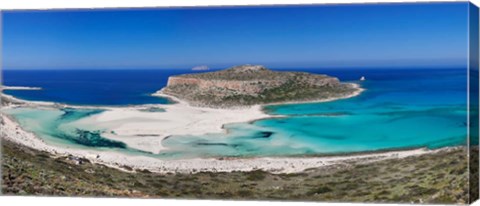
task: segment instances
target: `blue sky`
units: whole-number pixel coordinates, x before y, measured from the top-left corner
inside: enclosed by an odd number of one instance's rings
[[[319,5],[318,6],[193,8],[82,10],[14,11],[4,11],[2,16],[3,36],[2,64],[5,69],[93,69],[146,68],[189,68],[199,65],[207,65],[213,68],[221,68],[241,64],[260,64],[276,68],[314,67],[325,68],[406,67],[428,67],[432,68],[465,66],[467,61],[467,20],[468,3],[423,3],[413,4]]]

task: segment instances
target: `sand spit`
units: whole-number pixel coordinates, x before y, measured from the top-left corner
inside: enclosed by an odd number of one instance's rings
[[[249,108],[239,109],[216,109],[193,107],[183,103],[159,106],[165,112],[146,112],[133,108],[112,108],[99,114],[79,120],[74,124],[87,125],[95,125],[102,128],[108,128],[108,131],[102,134],[103,137],[114,140],[126,143],[129,147],[157,154],[165,149],[160,143],[166,137],[178,135],[201,135],[209,133],[224,133],[223,125],[230,123],[247,122],[259,119],[274,117],[274,116],[263,113],[260,106],[254,106]]]

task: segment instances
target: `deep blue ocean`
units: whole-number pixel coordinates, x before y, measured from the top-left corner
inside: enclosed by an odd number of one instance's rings
[[[169,76],[187,73],[196,73],[202,71],[181,70],[154,70],[149,70],[7,70],[3,71],[3,84],[7,86],[22,86],[41,87],[43,90],[8,90],[4,92],[23,99],[56,102],[77,105],[118,105],[161,104],[168,103],[165,99],[151,96],[151,94],[165,86]],[[328,75],[337,77],[342,81],[357,81],[362,75],[369,79],[363,83],[363,87],[379,92],[398,92],[384,100],[389,102],[410,100],[408,96],[416,97],[415,104],[419,104],[423,101],[428,104],[433,103],[466,103],[466,69],[368,69],[362,70],[358,69],[352,70],[340,69],[336,70],[330,69],[278,69],[282,71],[303,71]],[[429,95],[417,95],[422,91]],[[453,93],[444,94],[448,91]]]
[[[3,79],[4,85],[11,86],[28,85],[34,87],[40,87],[43,89],[38,91],[30,90],[8,90],[4,93],[10,94],[22,99],[31,100],[51,101],[75,105],[113,105],[117,106],[124,105],[155,104],[164,104],[169,102],[165,99],[151,96],[151,94],[165,86],[169,76],[186,73],[195,73],[195,71],[187,70],[7,70],[3,72]]]
[[[225,125],[229,134],[210,134],[198,136],[183,136],[179,138],[168,138],[161,143],[172,150],[157,156],[197,157],[202,156],[264,156],[307,155],[367,151],[416,147],[426,147],[433,148],[466,144],[467,132],[467,71],[464,67],[450,69],[358,69],[354,70],[300,69],[296,70],[322,74],[338,77],[342,81],[356,82],[366,89],[361,95],[353,98],[323,103],[267,106],[264,110],[270,113],[287,115],[286,118],[265,119],[250,123],[237,123]],[[189,70],[92,70],[72,71],[68,70],[18,71],[8,70],[3,72],[3,83],[8,86],[24,86],[39,87],[43,89],[30,91],[10,90],[4,92],[23,99],[59,102],[74,105],[117,105],[162,104],[170,103],[165,99],[149,95],[165,86],[168,76],[183,73],[193,73]],[[49,114],[39,113],[33,116],[31,111],[8,112],[16,117],[24,127],[36,119],[43,122],[54,121],[57,114]],[[50,132],[46,136],[52,139],[57,138],[52,130],[60,128],[49,125],[48,129],[41,129],[38,123],[37,128],[29,127],[36,132]],[[101,145],[83,144],[84,146],[105,148],[113,147],[129,150],[123,145],[111,145],[104,141]],[[82,144],[80,141],[69,141],[63,133],[62,139],[73,144]],[[81,118],[89,112],[83,111],[82,115],[72,115],[76,118]],[[366,81],[358,82],[360,76],[366,76]]]

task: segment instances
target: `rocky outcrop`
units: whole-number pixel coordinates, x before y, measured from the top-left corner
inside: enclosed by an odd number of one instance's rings
[[[179,85],[184,86],[190,85],[188,86],[196,87],[201,90],[218,90],[218,92],[225,93],[235,92],[237,93],[254,95],[258,94],[267,88],[280,86],[284,83],[283,81],[273,80],[274,81],[256,80],[247,80],[243,81],[239,80],[218,80],[214,79],[210,80],[188,77],[169,77],[167,86],[174,87]]]
[[[247,106],[257,104],[278,103],[282,102],[295,101],[320,100],[326,98],[344,95],[355,91],[355,89],[341,83],[337,78],[324,75],[320,75],[303,72],[280,72],[270,70],[262,66],[242,65],[219,71],[194,74],[187,74],[169,77],[167,86],[160,91],[161,93],[177,97],[197,106],[220,107]]]

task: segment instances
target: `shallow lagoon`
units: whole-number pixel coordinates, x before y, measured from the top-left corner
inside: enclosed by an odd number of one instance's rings
[[[316,71],[340,77],[341,80],[354,80],[359,76],[366,76],[367,80],[360,84],[367,90],[359,96],[348,99],[324,103],[266,106],[265,111],[269,113],[286,115],[289,117],[259,120],[251,123],[236,123],[225,125],[229,134],[210,134],[198,136],[178,136],[163,140],[162,144],[171,150],[156,155],[148,154],[130,149],[120,142],[111,141],[101,137],[102,128],[90,128],[75,124],[76,120],[101,112],[101,110],[80,110],[76,109],[62,110],[18,109],[6,111],[17,119],[26,129],[34,132],[51,143],[100,149],[113,149],[127,152],[166,158],[180,158],[217,156],[265,156],[308,155],[353,152],[414,147],[426,147],[433,148],[466,144],[467,129],[466,94],[466,71],[459,69],[444,69],[442,70],[409,70],[399,71],[393,70],[388,72],[372,70],[364,71]]]

